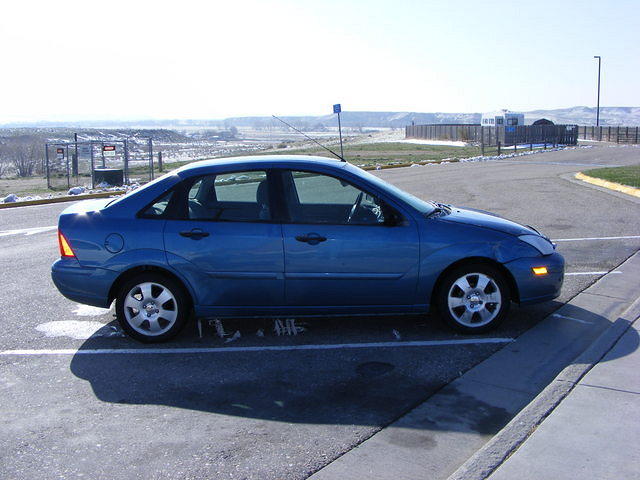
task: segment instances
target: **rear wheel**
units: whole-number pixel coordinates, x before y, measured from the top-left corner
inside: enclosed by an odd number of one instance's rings
[[[442,281],[436,295],[436,306],[441,319],[449,326],[462,333],[481,333],[495,328],[506,318],[510,304],[510,294],[508,284],[501,272],[492,266],[483,264],[469,264],[458,268],[448,273]]]
[[[135,339],[145,343],[152,343],[165,341],[177,335],[186,322],[188,314],[188,302],[182,286],[172,279],[158,274],[149,273],[139,275],[123,283],[120,288],[116,300],[116,312],[119,323],[125,332]]]

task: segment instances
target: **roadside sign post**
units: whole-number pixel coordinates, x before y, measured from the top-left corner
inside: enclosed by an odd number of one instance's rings
[[[343,147],[343,143],[341,131],[341,121],[340,117],[341,109],[341,104],[334,104],[333,107],[333,113],[337,114],[338,118],[339,134],[340,141],[341,157],[344,158]]]
[[[116,146],[114,145],[105,145],[103,142],[102,147],[102,167],[106,169],[106,164],[105,157],[107,156],[111,157],[115,157],[116,151]]]

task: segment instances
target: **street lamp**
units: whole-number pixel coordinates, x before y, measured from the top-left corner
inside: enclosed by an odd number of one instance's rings
[[[597,92],[597,109],[596,126],[599,126],[599,121],[600,89],[600,83],[601,61],[601,57],[599,56],[595,56],[593,57],[598,59],[598,71]]]

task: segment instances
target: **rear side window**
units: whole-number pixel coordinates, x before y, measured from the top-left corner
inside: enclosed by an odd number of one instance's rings
[[[146,218],[161,218],[163,217],[171,199],[174,191],[172,190],[165,193],[151,205],[142,212],[142,216]]]
[[[269,185],[266,171],[251,171],[247,172],[228,173],[217,175],[209,175],[198,178],[192,185],[187,195],[188,209],[188,218],[194,220],[245,222],[271,221],[271,211],[269,199]]]

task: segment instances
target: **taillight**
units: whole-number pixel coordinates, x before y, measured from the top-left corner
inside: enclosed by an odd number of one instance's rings
[[[58,237],[60,252],[61,257],[74,258],[76,257],[68,242],[64,235],[58,229]]]

